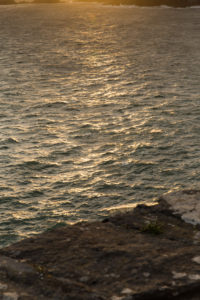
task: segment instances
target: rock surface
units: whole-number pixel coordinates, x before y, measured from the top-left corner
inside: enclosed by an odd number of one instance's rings
[[[174,211],[174,204],[181,201],[192,202],[194,208],[194,200],[200,203],[200,191],[185,191],[178,194],[170,194],[161,198],[157,204],[153,206],[139,205],[132,211],[115,215],[100,222],[83,222],[70,226],[61,227],[22,241],[0,250],[0,299],[7,300],[41,300],[46,299],[65,300],[150,300],[163,299],[196,300],[200,299],[200,226],[197,221],[193,224],[186,223],[182,218],[184,212],[176,207]],[[191,206],[187,204],[186,209]]]

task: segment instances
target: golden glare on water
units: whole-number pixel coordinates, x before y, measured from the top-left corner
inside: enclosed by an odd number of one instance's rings
[[[72,223],[81,220],[103,218],[113,211],[121,209],[132,209],[138,203],[154,203],[158,196],[169,190],[199,186],[199,77],[199,13],[194,9],[181,10],[160,8],[147,9],[132,7],[119,7],[88,3],[74,3],[69,2],[57,5],[21,5],[9,7],[1,6],[0,31],[1,54],[0,65],[2,79],[0,85],[1,117],[0,128],[0,159],[1,167],[0,184],[1,230],[13,233],[13,241],[25,236],[45,230],[60,222]],[[2,243],[7,243],[6,237]]]

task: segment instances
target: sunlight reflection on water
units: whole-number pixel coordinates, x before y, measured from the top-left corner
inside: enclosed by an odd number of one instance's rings
[[[0,157],[1,161],[0,190],[2,245],[31,234],[43,231],[59,222],[74,222],[80,220],[103,218],[113,209],[132,208],[138,202],[152,203],[162,192],[184,188],[196,188],[199,182],[199,126],[200,122],[199,93],[199,12],[193,9],[155,9],[109,7],[92,4],[69,3],[56,5],[24,5],[9,7],[0,7],[0,33],[1,50],[0,65],[1,69],[0,94],[1,110]]]

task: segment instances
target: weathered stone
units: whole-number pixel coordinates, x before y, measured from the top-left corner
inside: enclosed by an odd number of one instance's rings
[[[15,292],[5,292],[3,295],[3,300],[18,300],[19,297],[17,293]]]
[[[174,192],[167,194],[162,197],[171,207],[174,212],[180,214],[182,219],[186,222],[193,224],[200,224],[200,191],[196,190],[187,190],[183,191]]]
[[[36,277],[37,275],[36,271],[34,268],[27,264],[19,262],[18,261],[8,257],[4,256],[0,256],[0,270],[4,271],[9,278],[11,278],[22,281],[29,281]]]
[[[80,278],[80,282],[85,283],[89,281],[89,277],[87,276],[83,276]]]
[[[0,291],[5,290],[8,288],[8,285],[4,283],[0,282]]]
[[[180,272],[172,271],[173,277],[175,279],[179,279],[184,278],[188,275],[186,273],[182,272]]]
[[[128,288],[124,288],[121,292],[121,294],[130,295],[130,294],[134,294],[134,291],[132,289]]]
[[[197,257],[193,257],[192,260],[193,261],[199,264],[200,264],[200,256],[195,256]]]

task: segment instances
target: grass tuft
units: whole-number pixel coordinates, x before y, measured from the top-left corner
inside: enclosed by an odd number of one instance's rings
[[[141,232],[146,233],[152,234],[153,235],[157,235],[162,234],[164,230],[163,229],[163,225],[159,223],[156,221],[151,221],[153,222],[149,222],[146,224],[141,228]]]

